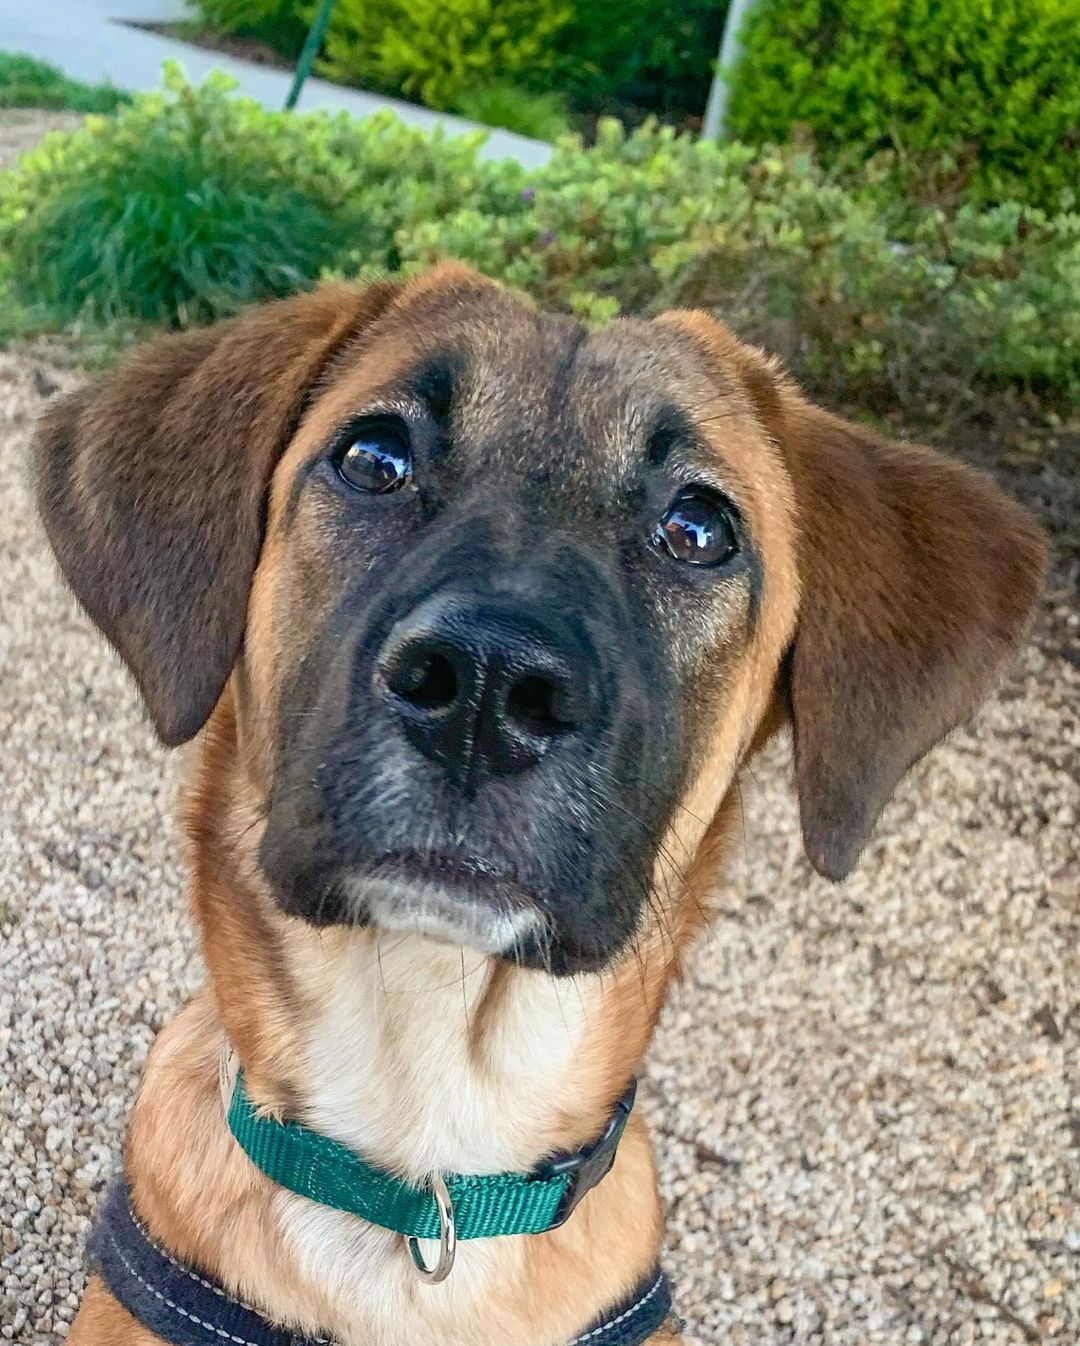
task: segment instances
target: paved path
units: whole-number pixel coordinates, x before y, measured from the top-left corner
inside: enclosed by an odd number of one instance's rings
[[[95,83],[105,80],[132,92],[158,86],[164,61],[177,59],[193,82],[201,81],[212,69],[224,70],[238,79],[241,90],[271,109],[282,107],[291,79],[291,74],[132,27],[116,20],[169,21],[185,16],[183,0],[0,0],[0,50],[30,54],[58,66],[71,77]],[[441,124],[450,131],[459,133],[477,129],[474,123],[402,102],[311,78],[304,87],[300,105],[305,111],[320,108],[346,111],[359,118],[389,107],[406,123],[429,129]],[[528,168],[542,165],[551,154],[550,146],[503,130],[491,130],[484,152],[488,158],[514,157]]]

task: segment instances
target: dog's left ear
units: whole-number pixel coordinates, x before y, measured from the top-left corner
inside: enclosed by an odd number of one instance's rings
[[[262,306],[210,328],[163,337],[137,350],[96,386],[81,390],[50,408],[42,420],[34,450],[39,512],[61,569],[79,601],[129,666],[161,738],[171,746],[193,737],[211,713],[241,647],[250,586],[262,544],[266,492],[271,473],[328,362],[384,310],[399,290],[386,282],[363,290],[337,285]]]
[[[731,371],[732,365],[759,418],[781,451],[793,484],[800,597],[794,637],[782,673],[793,728],[796,777],[804,844],[817,871],[837,881],[850,874],[885,804],[906,771],[978,706],[1027,632],[1045,571],[1046,543],[1035,521],[984,475],[925,447],[892,441],[812,405],[772,359],[736,341],[722,329],[696,321],[695,333]]]
[[[882,809],[904,773],[942,737],[975,710],[1026,633],[1045,571],[1045,539],[1034,521],[987,477],[924,447],[894,442],[819,409],[772,369],[758,363],[749,389],[786,458],[794,487],[801,597],[787,674],[803,835],[809,857],[821,874],[840,880],[852,870]]]

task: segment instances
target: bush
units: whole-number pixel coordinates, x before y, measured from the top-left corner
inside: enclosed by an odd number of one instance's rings
[[[584,110],[700,115],[704,107],[728,0],[685,0],[674,10],[662,0],[458,0],[337,0],[322,70],[331,78],[419,98],[438,109],[457,110],[492,87],[509,85],[535,93],[564,94]],[[195,0],[195,7],[209,28],[262,40],[286,57],[296,58],[317,0]],[[551,114],[507,104],[501,93],[489,114],[466,113],[494,126],[549,139],[524,127],[552,123]]]
[[[108,85],[92,86],[68,79],[55,67],[27,56],[0,52],[0,108],[24,107],[65,110],[81,113],[109,113],[130,100],[128,95]]]
[[[575,0],[573,24],[562,34],[559,44],[563,57],[560,79],[577,104],[585,109],[625,113],[637,109],[678,116],[703,114],[728,4],[727,0],[683,0],[675,7],[666,0],[638,0],[630,5],[623,0]]]
[[[114,119],[92,119],[74,134],[49,136],[9,174],[0,198],[0,272],[14,297],[42,322],[66,322],[78,315],[101,319],[136,318],[179,325],[209,321],[245,303],[307,287],[348,247],[357,248],[375,268],[396,266],[395,232],[415,218],[431,219],[469,199],[494,210],[519,189],[520,169],[478,163],[479,135],[450,142],[405,127],[389,116],[358,123],[343,115],[269,113],[251,100],[231,97],[232,82],[218,75],[194,91],[173,70],[167,74],[168,94],[142,95]]]
[[[765,154],[738,144],[719,147],[648,126],[628,138],[609,122],[591,151],[567,140],[516,202],[496,220],[467,202],[455,213],[405,226],[398,233],[399,252],[409,268],[453,255],[535,296],[542,305],[604,319],[624,307],[654,312],[674,304],[715,307],[740,334],[782,354],[799,378],[817,392],[882,409],[898,405],[937,416],[962,410],[988,389],[1012,385],[1067,404],[1080,405],[1080,215],[1051,217],[1010,204],[985,212],[966,206],[954,216],[897,202],[887,210],[880,190],[853,190],[829,178],[805,151]]]
[[[1076,0],[933,0],[758,0],[745,27],[744,55],[733,74],[730,127],[736,136],[756,143],[786,140],[797,124],[807,124],[827,161],[856,150],[892,147],[919,163],[945,153],[954,156],[974,199],[990,202],[1014,198],[1056,210],[1064,193],[1080,189],[1080,10]]]
[[[569,22],[573,13],[567,0],[337,0],[328,29],[322,70],[332,78],[347,82],[357,82],[418,98],[433,108],[451,110],[465,91],[492,81],[538,85],[556,68],[555,37]]]
[[[195,0],[195,9],[208,26],[222,32],[239,36],[257,38],[288,58],[298,55],[306,35],[309,21],[305,13],[303,0]]]
[[[499,127],[540,140],[553,141],[569,131],[567,107],[564,98],[556,93],[534,93],[509,84],[495,83],[463,91],[456,100],[453,110],[466,118],[490,127]]]
[[[550,96],[561,106],[561,94],[590,111],[660,111],[677,115],[702,113],[728,0],[684,0],[674,12],[666,0],[456,0],[336,0],[322,69],[330,78],[418,98],[443,110],[457,110],[490,124],[549,138],[525,127],[556,124],[551,108],[523,106],[520,93],[511,107],[500,90],[506,86]],[[297,56],[317,0],[194,0],[204,23],[221,31],[259,38],[287,57]],[[464,104],[475,100],[490,111],[465,113]],[[500,89],[497,102],[488,86]]]
[[[478,136],[449,140],[405,128],[389,116],[356,123],[344,117],[271,113],[229,94],[221,77],[194,91],[170,74],[170,95],[143,95],[116,116],[46,140],[0,183],[0,265],[8,293],[43,320],[139,318],[181,323],[205,321],[247,302],[309,285],[323,272],[411,271],[443,257],[458,257],[553,308],[600,320],[626,308],[652,312],[674,305],[713,306],[740,334],[780,353],[810,390],[829,399],[940,420],[979,406],[986,393],[1009,388],[1059,409],[1080,408],[1080,215],[1051,215],[1013,203],[954,211],[920,207],[890,194],[890,181],[868,173],[844,181],[824,171],[808,151],[760,152],[735,143],[717,147],[650,125],[627,137],[615,123],[602,123],[594,149],[565,138],[548,166],[528,176],[516,164],[481,162]]]

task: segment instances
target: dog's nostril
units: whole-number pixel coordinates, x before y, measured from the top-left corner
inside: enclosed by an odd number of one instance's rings
[[[426,710],[439,710],[455,704],[459,691],[458,676],[451,661],[443,654],[436,652],[418,653],[400,661],[387,683],[391,691],[418,708]]]
[[[526,675],[513,684],[508,694],[506,703],[509,714],[524,729],[537,735],[552,736],[573,729],[576,723],[565,689],[557,681],[542,675]]]

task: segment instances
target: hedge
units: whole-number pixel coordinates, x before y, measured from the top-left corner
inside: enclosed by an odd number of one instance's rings
[[[335,79],[419,98],[435,107],[465,112],[475,90],[511,85],[523,93],[567,95],[586,111],[655,110],[678,115],[702,113],[728,0],[685,0],[675,9],[665,0],[431,0],[335,0],[322,70]],[[304,25],[314,15],[314,0],[195,0],[195,8],[208,25],[224,32],[259,38],[290,58],[299,53]],[[509,119],[496,124],[542,135],[544,118],[529,118],[527,109],[514,106]]]
[[[890,147],[918,165],[948,155],[954,162],[954,175],[968,198],[990,202],[1016,198],[1052,210],[1075,200],[1080,186],[1080,4],[1073,0],[778,0],[755,0],[744,29],[744,54],[734,73],[729,120],[733,134],[754,142],[787,139],[798,124],[808,127],[826,161]]]
[[[41,108],[86,113],[109,113],[130,100],[128,95],[108,84],[90,85],[67,78],[58,68],[26,55],[0,52],[0,108]]]
[[[198,89],[188,86],[176,67],[166,67],[166,92],[140,95],[115,118],[93,117],[74,133],[49,135],[0,180],[0,277],[25,320],[47,322],[138,320],[182,326],[214,320],[249,302],[307,287],[353,248],[379,267],[394,266],[394,233],[414,220],[438,218],[470,200],[497,212],[517,190],[517,175],[494,172],[477,160],[482,135],[451,140],[407,128],[389,114],[367,120],[267,111],[251,99],[232,97],[233,81],[214,74]]]
[[[443,257],[457,256],[548,306],[600,321],[626,308],[651,313],[670,305],[714,306],[741,334],[778,351],[811,389],[827,397],[934,417],[974,405],[984,394],[1010,390],[1059,409],[1080,407],[1080,215],[1052,214],[1011,203],[953,211],[913,206],[867,174],[840,181],[804,151],[761,152],[738,144],[716,147],[649,125],[628,136],[614,123],[602,124],[595,148],[565,138],[547,167],[528,174],[514,162],[482,162],[479,136],[450,140],[404,127],[393,119],[272,113],[232,94],[221,76],[193,90],[172,71],[167,94],[142,95],[112,118],[94,118],[74,133],[51,135],[0,180],[0,308],[10,330],[73,321],[153,320],[178,325],[206,321],[252,301],[314,284],[323,275],[410,271]]]
[[[497,80],[509,84],[550,80],[556,67],[555,39],[573,16],[567,0],[336,0],[327,34],[322,70],[331,77],[346,82],[356,81],[418,99],[435,109],[453,110],[463,92]]]

